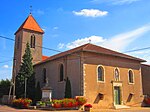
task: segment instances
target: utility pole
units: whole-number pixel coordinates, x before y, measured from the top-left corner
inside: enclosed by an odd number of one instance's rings
[[[11,91],[12,93],[12,87],[13,89],[13,100],[15,97],[15,86],[16,72],[16,59],[14,57],[13,64],[13,70],[11,82],[10,86],[9,93],[8,101],[10,101]]]
[[[16,59],[14,57],[14,64],[13,77],[13,100],[15,97],[15,87],[16,75]]]

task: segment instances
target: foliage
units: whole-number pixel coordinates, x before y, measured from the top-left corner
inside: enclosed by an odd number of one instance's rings
[[[85,104],[84,107],[92,108],[92,105],[90,104]]]
[[[79,97],[75,99],[74,98],[70,98],[58,99],[53,99],[52,101],[54,109],[55,108],[68,107],[76,107],[84,105],[86,103],[86,99],[83,97]]]
[[[3,95],[8,95],[9,94],[10,84],[11,86],[11,81],[7,79],[5,80],[2,79],[0,82],[0,97],[1,99]]]
[[[63,97],[67,98],[71,98],[72,97],[71,88],[71,84],[69,78],[67,77],[65,88],[65,96]]]
[[[41,106],[39,107],[44,106],[51,106],[52,105],[52,101],[45,101],[47,102],[41,101],[37,101],[36,106]]]
[[[76,98],[76,99],[78,103],[78,105],[84,105],[87,101],[88,100],[84,97],[80,96]]]
[[[13,106],[17,108],[23,108],[21,109],[28,108],[32,101],[32,100],[27,98],[23,99],[24,98],[20,98],[18,99],[14,99],[13,102]]]
[[[42,90],[41,92],[40,82],[38,80],[36,88],[35,92],[36,90],[35,95],[35,101],[40,101],[42,96]]]
[[[16,77],[16,94],[17,98],[19,98],[24,97],[25,89],[25,79],[27,79],[27,89],[26,87],[27,92],[26,96],[29,98],[34,99],[35,93],[35,78],[33,69],[32,60],[33,59],[31,53],[29,43],[27,43],[26,46],[25,53],[22,58],[22,60],[23,60],[21,65],[20,68],[19,72]]]
[[[144,102],[148,105],[150,105],[150,97],[145,97],[144,100]]]
[[[78,106],[78,102],[75,100],[77,99],[69,98],[70,99],[66,98],[64,99],[63,99],[62,103],[63,107],[74,107]]]

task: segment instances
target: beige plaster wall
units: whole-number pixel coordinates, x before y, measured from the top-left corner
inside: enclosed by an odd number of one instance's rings
[[[34,69],[36,73],[36,79],[38,82],[39,80],[42,88],[45,84],[44,82],[43,84],[43,68],[46,68],[47,74],[46,74],[49,80],[50,85],[53,89],[52,97],[55,98],[62,98],[64,97],[65,87],[65,81],[63,81],[59,82],[59,68],[60,64],[63,64],[64,66],[64,79],[66,79],[66,77],[69,77],[71,83],[72,95],[73,97],[78,96],[79,96],[81,92],[80,79],[81,76],[80,71],[80,58],[79,58],[75,56],[66,56],[68,57],[64,57],[54,60],[38,65],[36,65],[35,64]]]
[[[114,72],[115,68],[118,68],[120,72],[120,81],[122,84],[121,90],[122,100],[122,104],[133,106],[140,106],[143,99],[142,94],[141,74],[140,67],[140,63],[134,61],[121,58],[107,56],[103,55],[99,55],[88,53],[84,53],[84,57],[85,55],[87,57],[84,64],[84,97],[85,95],[88,99],[89,104],[90,103],[94,103],[95,99],[99,92],[100,93],[104,94],[104,99],[99,101],[99,103],[97,104],[93,104],[96,106],[94,107],[112,108],[114,104],[114,99],[113,86],[112,82],[114,81]],[[102,65],[104,68],[105,81],[103,82],[98,82],[97,79],[97,69],[98,65]],[[128,79],[128,71],[131,70],[132,70],[134,74],[134,84],[129,84]],[[133,93],[134,94],[132,100],[129,102],[127,102],[128,97],[130,93]]]

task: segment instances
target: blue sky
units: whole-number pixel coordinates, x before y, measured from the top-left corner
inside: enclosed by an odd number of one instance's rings
[[[29,8],[32,4],[32,14],[37,21],[41,27],[45,32],[43,39],[43,46],[46,47],[64,51],[78,46],[87,43],[91,40],[91,43],[108,48],[121,52],[123,52],[139,48],[150,47],[150,0],[73,0],[37,0],[21,0],[21,2],[17,0],[1,0],[0,7],[0,36],[8,37],[14,39],[14,33],[28,16],[30,12]],[[0,38],[0,79],[11,78],[12,68],[12,63],[14,47],[14,42]],[[139,57],[148,61],[147,63],[150,64],[150,49],[140,51],[127,53],[133,56]],[[48,56],[58,53],[56,52],[47,50],[43,50],[43,54]]]

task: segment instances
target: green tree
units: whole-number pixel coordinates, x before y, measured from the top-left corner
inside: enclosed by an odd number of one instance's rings
[[[3,95],[8,95],[9,93],[9,92],[11,81],[7,79],[5,80],[2,79],[0,82],[0,97],[1,99]]]
[[[66,80],[65,91],[65,96],[63,97],[67,98],[71,98],[72,97],[71,88],[71,84],[69,79],[68,76]]]
[[[35,101],[40,101],[42,97],[42,90],[41,92],[40,82],[38,81],[37,83],[35,95]]]
[[[16,77],[16,94],[17,98],[20,98],[25,96],[25,79],[26,81],[26,86],[27,84],[26,92],[27,90],[26,97],[33,99],[34,99],[35,93],[35,77],[33,68],[32,59],[33,59],[32,56],[30,49],[29,43],[27,43],[26,46],[25,53],[22,58],[22,61],[18,75]]]

